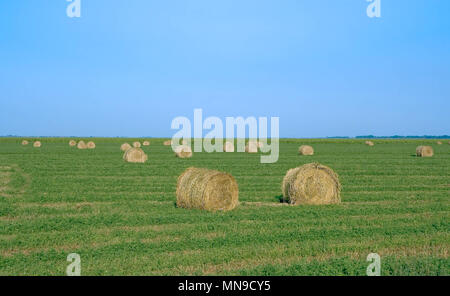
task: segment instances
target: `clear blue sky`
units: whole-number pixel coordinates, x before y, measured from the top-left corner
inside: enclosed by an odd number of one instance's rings
[[[450,0],[382,0],[381,19],[371,19],[366,16],[366,0],[163,0],[82,0],[82,18],[72,20],[66,16],[66,0],[1,0],[0,5],[0,135],[47,136],[171,136],[175,132],[169,128],[175,116],[193,117],[193,108],[203,108],[204,116],[279,116],[281,137],[314,137],[367,135],[450,134]]]

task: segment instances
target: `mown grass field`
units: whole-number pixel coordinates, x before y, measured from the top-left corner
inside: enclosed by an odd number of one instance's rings
[[[97,145],[96,150],[79,150],[68,145],[69,139],[41,139],[43,148],[20,145],[21,139],[3,138],[0,142],[0,275],[65,275],[68,253],[78,253],[81,257],[82,275],[365,275],[368,264],[365,257],[372,252],[380,253],[382,275],[450,275],[450,146],[447,139],[443,145],[436,145],[436,140],[375,140],[375,147],[365,146],[362,140],[281,140],[279,161],[274,164],[261,164],[259,155],[240,153],[196,153],[192,159],[176,159],[170,147],[162,146],[163,139],[150,139],[151,146],[142,148],[148,153],[149,161],[145,164],[129,164],[124,162],[119,148],[124,139],[93,139]],[[175,206],[176,177],[191,165],[230,172],[239,184],[241,204],[234,210],[226,213],[211,213],[198,210],[185,210]],[[288,169],[314,161],[330,166],[338,173],[343,187],[341,205],[290,207],[279,202],[281,181]],[[415,148],[420,144],[432,144],[436,155],[431,158],[415,158]],[[296,151],[301,143],[314,145],[316,156],[299,156]]]

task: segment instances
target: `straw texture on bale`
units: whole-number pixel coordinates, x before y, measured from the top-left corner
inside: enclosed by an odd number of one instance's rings
[[[142,147],[141,146],[141,143],[137,141],[133,143],[133,147],[138,148]]]
[[[96,148],[96,144],[94,142],[90,141],[87,143],[87,148],[90,149],[95,149]]]
[[[311,163],[295,168],[288,171],[283,180],[282,184],[283,200],[294,205],[306,204],[311,205],[333,204],[340,203],[341,199],[340,196],[341,186],[337,175],[333,170],[326,166],[316,163]]]
[[[30,143],[26,140],[23,140],[22,143],[22,145],[27,145]]]
[[[225,173],[208,169],[196,168],[190,167],[178,177],[176,194],[178,207],[190,209],[201,209],[214,212],[217,211],[228,211],[234,209],[238,204],[238,186],[236,181],[232,175]]]
[[[257,153],[258,151],[258,143],[256,142],[248,142],[246,146],[245,147],[245,152],[250,153]]]
[[[150,146],[150,142],[148,141],[144,141],[143,144],[143,146]]]
[[[228,141],[224,143],[224,149],[223,147],[224,152],[234,152],[235,150],[234,144],[232,142]]]
[[[148,157],[145,153],[141,148],[131,147],[133,148],[128,149],[124,154],[123,159],[128,162],[133,163],[144,163],[147,161]]]
[[[191,147],[186,145],[180,145],[182,146],[178,146],[175,150],[175,155],[179,158],[189,158],[193,155]]]
[[[38,148],[42,146],[42,145],[40,141],[36,141],[33,143],[33,147]]]
[[[374,146],[374,143],[371,141],[366,141],[365,144],[369,146]]]
[[[298,149],[300,155],[312,155],[314,154],[314,150],[313,147],[312,147],[308,145],[303,145],[299,147],[299,151]]]
[[[70,140],[69,142],[69,146],[73,147],[77,145],[77,142],[74,140]]]
[[[416,155],[419,157],[432,157],[434,154],[433,148],[430,146],[418,146],[416,149]]]
[[[77,148],[80,149],[87,149],[87,146],[85,142],[83,141],[79,141],[77,145]]]
[[[120,149],[124,152],[133,147],[129,144],[127,143],[123,143],[125,144],[122,144]]]

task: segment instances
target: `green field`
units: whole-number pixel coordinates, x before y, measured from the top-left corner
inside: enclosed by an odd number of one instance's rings
[[[78,253],[81,257],[82,275],[365,275],[368,264],[365,257],[372,252],[380,254],[382,275],[450,275],[450,146],[447,139],[443,145],[436,145],[436,140],[374,140],[375,147],[364,146],[363,140],[281,140],[279,161],[274,164],[260,164],[259,154],[233,153],[195,153],[192,159],[177,159],[170,148],[162,145],[163,139],[150,139],[151,146],[142,148],[148,153],[149,161],[145,164],[124,163],[119,148],[124,139],[93,139],[97,145],[96,150],[79,150],[68,145],[69,139],[42,139],[42,148],[20,145],[21,139],[1,138],[0,143],[0,275],[65,275],[68,253]],[[231,173],[238,181],[240,205],[234,210],[226,213],[215,213],[177,208],[175,193],[177,177],[189,166],[209,168]],[[287,170],[309,162],[319,162],[332,168],[338,173],[343,187],[341,204],[321,206],[290,206],[279,202],[282,180]],[[433,158],[415,158],[415,147],[421,144],[431,144],[436,152]],[[301,143],[314,145],[316,156],[299,156],[296,151]]]

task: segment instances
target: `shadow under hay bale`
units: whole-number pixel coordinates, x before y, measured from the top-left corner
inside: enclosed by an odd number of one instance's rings
[[[314,155],[314,151],[313,147],[312,147],[308,145],[303,145],[301,146],[300,146],[298,151],[300,155]]]
[[[310,163],[296,168],[290,169],[285,176],[282,183],[282,191],[284,201],[295,205],[306,204],[311,205],[336,204],[341,202],[340,194],[341,186],[337,175],[333,170],[326,166],[316,163]]]
[[[229,174],[213,170],[190,167],[179,176],[177,183],[176,195],[177,199],[177,206],[181,208],[194,209],[200,209],[214,212],[217,211],[228,211],[234,209],[238,204],[238,198],[239,192],[237,183],[233,176]]]
[[[141,148],[137,148],[133,147],[129,149],[124,153],[123,158],[126,162],[135,163],[144,163],[148,160],[148,156],[145,153]]]
[[[416,156],[419,157],[432,157],[434,154],[433,148],[430,146],[418,146],[416,149]]]

